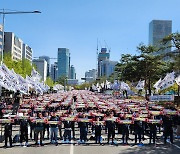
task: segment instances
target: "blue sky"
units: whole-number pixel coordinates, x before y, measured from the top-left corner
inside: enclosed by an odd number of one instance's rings
[[[24,11],[40,10],[42,14],[31,14],[7,15],[5,21],[5,31],[12,31],[26,43],[34,49],[34,57],[45,55],[55,58],[57,57],[57,49],[61,47],[69,48],[71,53],[71,63],[75,66],[78,78],[80,79],[88,69],[96,68],[96,59],[97,37],[101,43],[99,43],[99,48],[105,46],[104,39],[111,50],[111,60],[119,61],[121,54],[129,53],[133,54],[137,53],[136,48],[141,42],[148,44],[148,30],[149,22],[154,19],[171,20],[173,21],[173,32],[180,31],[180,16],[179,18],[180,10],[179,8],[180,4],[180,0],[0,0],[0,9],[4,8],[5,9]],[[2,16],[0,16],[0,23],[2,23]]]

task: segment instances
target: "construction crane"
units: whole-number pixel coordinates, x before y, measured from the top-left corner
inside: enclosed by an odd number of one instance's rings
[[[109,52],[110,53],[111,52],[111,48],[109,48],[105,40],[104,39],[105,45],[105,47],[106,45]]]

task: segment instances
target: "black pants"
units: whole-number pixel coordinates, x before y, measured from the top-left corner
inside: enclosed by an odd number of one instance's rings
[[[112,138],[112,144],[115,136],[115,130],[108,130],[108,144],[111,136]]]
[[[125,142],[124,141],[126,137],[126,143],[128,143],[129,134],[129,130],[123,130],[122,133],[122,139],[124,144]]]
[[[141,143],[141,138],[142,132],[143,131],[139,130],[135,132],[135,143],[137,143],[137,138],[139,138],[139,143]]]
[[[173,143],[173,130],[165,130],[164,133],[164,144],[166,144],[167,137],[170,136],[170,142]]]
[[[100,141],[101,137],[102,136],[95,136],[96,142],[97,143],[102,143]]]
[[[155,131],[150,131],[150,142],[148,143],[151,143],[152,138],[153,140],[154,145],[155,144],[156,136],[157,132]]]
[[[43,128],[35,128],[35,144],[38,144],[38,136],[40,133],[40,144],[42,144],[43,136]]]
[[[87,129],[85,128],[80,128],[80,141],[85,140],[83,141],[87,141]]]
[[[30,125],[30,137],[31,139],[35,139],[35,130],[34,126]]]
[[[24,139],[27,144],[28,140],[28,130],[23,130],[22,132],[21,130],[20,139],[20,143],[24,142],[23,141]]]
[[[67,137],[70,142],[71,140],[71,130],[69,130],[65,129],[64,136],[64,141],[66,141]]]
[[[75,127],[72,127],[72,133],[74,140],[75,138]]]
[[[5,146],[7,146],[7,143],[9,137],[9,143],[11,147],[12,145],[12,136],[7,134],[5,134]]]

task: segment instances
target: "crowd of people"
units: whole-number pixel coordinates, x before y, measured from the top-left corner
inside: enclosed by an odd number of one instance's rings
[[[166,144],[168,136],[170,137],[170,141],[173,145],[174,137],[174,127],[177,131],[177,135],[180,135],[180,112],[174,108],[165,108],[154,103],[141,100],[120,100],[107,95],[96,94],[88,91],[71,91],[69,92],[64,92],[53,94],[47,94],[43,96],[35,97],[25,97],[20,104],[20,95],[18,92],[15,96],[15,100],[13,104],[8,104],[5,102],[1,102],[1,106],[0,122],[4,129],[5,144],[4,147],[8,147],[8,139],[11,148],[13,145],[13,139],[15,140],[18,136],[13,137],[12,129],[14,125],[19,125],[19,139],[20,145],[31,146],[27,143],[34,140],[36,146],[37,145],[44,146],[44,140],[50,140],[50,144],[55,144],[56,146],[60,143],[71,143],[72,140],[78,140],[78,143],[85,143],[89,140],[94,140],[95,143],[104,145],[105,141],[102,141],[102,135],[107,137],[107,144],[118,144],[116,134],[122,134],[122,144],[129,144],[129,140],[134,140],[132,144],[142,144],[145,135],[149,135],[149,144],[156,144],[157,138],[157,133],[161,133],[162,129],[163,131],[164,144]],[[130,137],[131,133],[135,138]],[[31,130],[27,130],[29,126]]]

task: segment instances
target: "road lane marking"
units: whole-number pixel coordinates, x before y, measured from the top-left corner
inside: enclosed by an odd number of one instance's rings
[[[71,144],[70,149],[70,154],[74,154],[74,148],[73,144]]]

